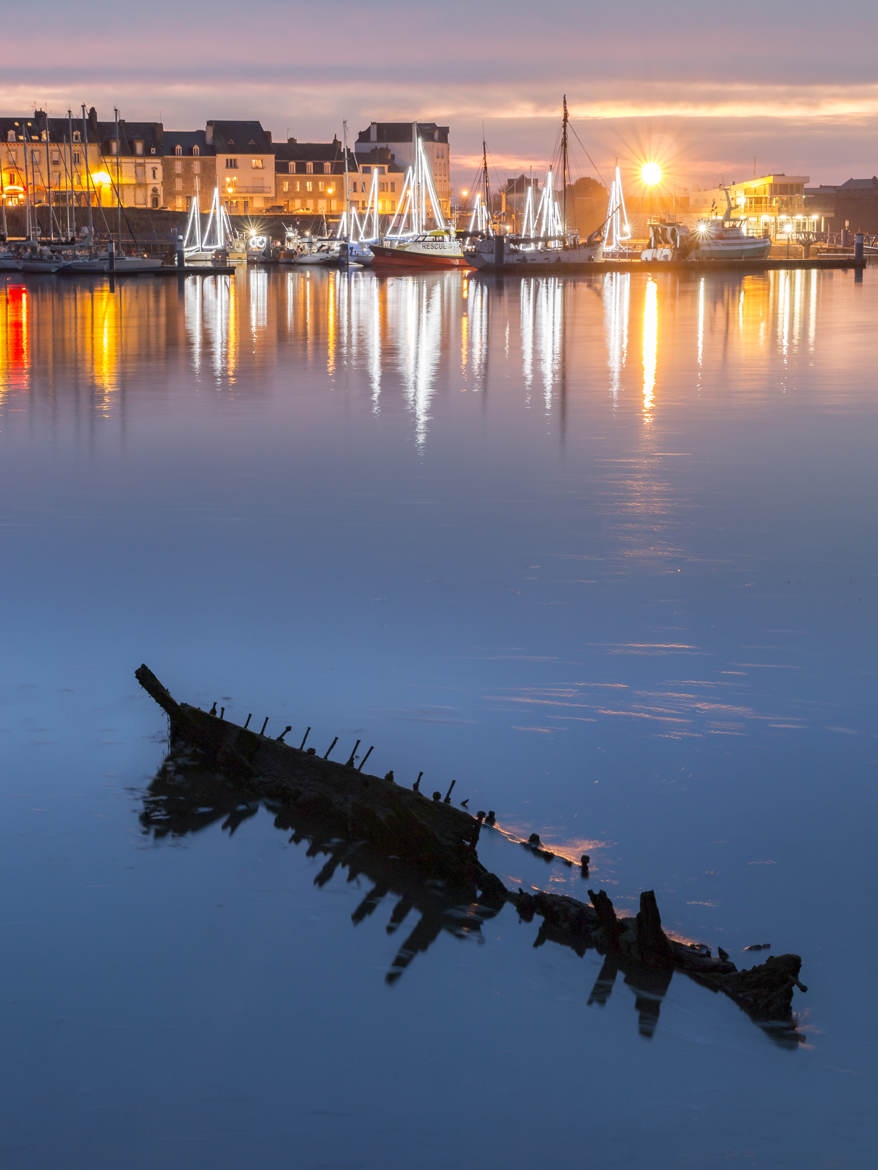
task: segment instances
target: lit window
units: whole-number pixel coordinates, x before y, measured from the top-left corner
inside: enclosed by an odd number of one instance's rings
[[[233,158],[227,157],[225,160],[225,169],[238,169],[238,162],[237,158]]]
[[[264,160],[260,158],[252,158],[251,161],[251,169],[264,169]]]
[[[179,156],[182,155],[183,151],[182,145],[178,144],[175,147],[175,155]]]

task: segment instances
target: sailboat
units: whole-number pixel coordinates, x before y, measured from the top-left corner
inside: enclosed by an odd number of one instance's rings
[[[373,267],[378,268],[443,268],[468,267],[462,247],[453,230],[446,225],[423,143],[414,124],[413,131],[413,164],[407,171],[398,207],[387,233],[379,242],[369,244],[374,256]],[[431,218],[436,227],[428,231],[427,226]]]
[[[556,269],[597,262],[602,259],[603,243],[600,230],[582,242],[577,233],[570,230],[567,223],[568,157],[568,129],[569,119],[566,94],[563,99],[561,146],[562,166],[562,203],[560,208],[555,194],[553,168],[549,166],[539,204],[534,211],[531,188],[525,213],[525,234],[519,237],[497,236],[481,240],[466,249],[465,255],[468,265],[482,270],[529,271],[536,269]]]

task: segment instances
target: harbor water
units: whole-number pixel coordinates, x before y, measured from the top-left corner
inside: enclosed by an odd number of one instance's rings
[[[520,1168],[574,1161],[601,1167],[767,1167],[861,1170],[874,1165],[874,879],[878,398],[871,350],[878,286],[870,270],[514,278],[255,269],[233,275],[109,282],[0,274],[0,481],[4,631],[0,692],[3,1064],[0,1160],[5,1168],[408,1170]],[[667,929],[724,948],[741,967],[790,950],[803,956],[798,1040],[780,1043],[733,1004],[679,974],[661,989],[625,980],[595,994],[603,958],[546,942],[509,907],[478,925],[463,906],[438,919],[393,913],[399,897],[363,876],[324,872],[325,856],[257,810],[209,803],[151,819],[148,788],[167,751],[166,719],[132,677],[145,661],[180,699],[258,722],[342,755],[374,744],[368,770],[443,791],[495,813],[503,831],[591,861],[591,874],[535,859],[500,833],[483,833],[482,858],[509,882],[577,895],[604,888],[621,912],[635,912],[640,890],[654,889]]]

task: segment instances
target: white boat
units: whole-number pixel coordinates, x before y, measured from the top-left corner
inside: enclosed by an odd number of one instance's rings
[[[50,249],[31,242],[20,254],[20,271],[27,273],[57,273],[67,262]]]
[[[164,267],[164,262],[159,258],[144,256],[116,255],[115,260],[115,273],[121,273],[158,271]]]
[[[771,237],[748,236],[743,230],[739,221],[716,217],[697,221],[694,231],[694,249],[692,253],[694,258],[711,260],[726,259],[742,260],[763,258],[767,256],[771,246]]]
[[[600,238],[588,240],[584,242],[537,241],[512,237],[498,236],[479,241],[466,249],[465,258],[469,266],[482,270],[507,271],[526,271],[545,268],[560,268],[600,262],[603,254],[603,244]]]

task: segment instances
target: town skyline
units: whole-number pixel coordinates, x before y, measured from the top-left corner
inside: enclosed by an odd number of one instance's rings
[[[479,162],[483,129],[492,165],[504,175],[546,166],[555,148],[562,93],[566,91],[575,128],[600,171],[606,172],[618,155],[623,164],[659,156],[671,181],[682,187],[705,187],[765,172],[807,173],[813,183],[829,183],[878,171],[871,154],[878,95],[867,48],[873,42],[875,19],[862,3],[846,3],[832,26],[845,41],[845,56],[824,57],[821,40],[825,20],[784,0],[766,12],[752,0],[730,12],[706,13],[685,2],[657,29],[650,5],[636,0],[619,13],[586,15],[569,0],[551,0],[538,11],[511,16],[491,0],[475,12],[455,0],[442,11],[412,10],[393,0],[379,0],[365,11],[338,0],[315,12],[300,5],[260,4],[245,27],[239,9],[223,0],[209,6],[198,0],[186,8],[189,29],[180,31],[178,9],[160,0],[146,11],[120,10],[101,0],[80,14],[48,0],[48,14],[58,35],[47,42],[43,30],[18,26],[6,34],[9,61],[0,84],[0,109],[9,113],[41,107],[57,117],[85,100],[106,115],[116,105],[128,120],[156,120],[175,130],[202,124],[206,118],[259,119],[276,140],[322,141],[340,132],[344,118],[353,133],[371,121],[436,121],[452,126],[453,185],[465,186]],[[136,70],[131,68],[131,45],[139,46]],[[330,60],[317,49],[332,44]]]

